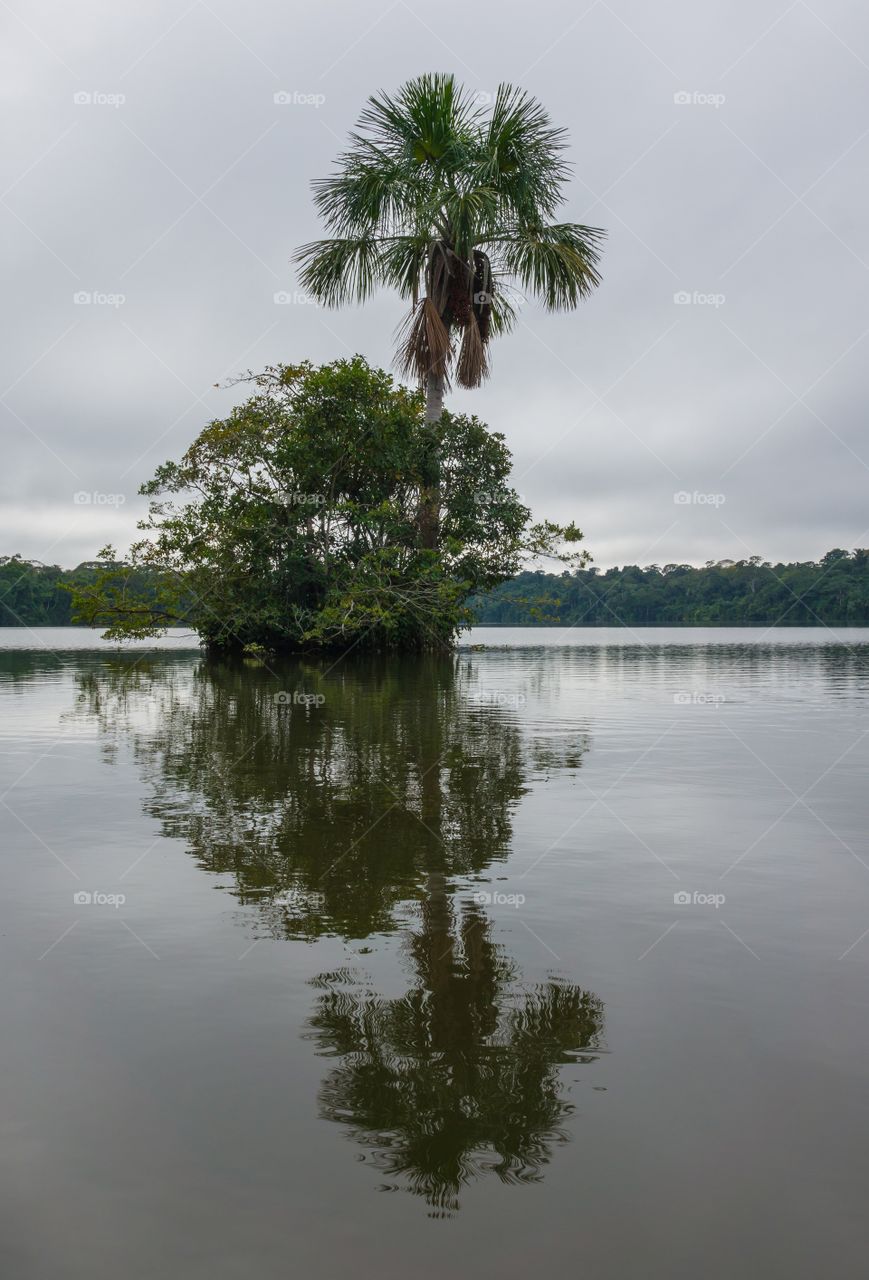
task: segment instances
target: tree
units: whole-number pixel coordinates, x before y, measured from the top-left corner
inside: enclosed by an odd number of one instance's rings
[[[426,391],[426,420],[433,428],[440,418],[451,372],[461,387],[474,388],[487,376],[489,339],[510,330],[516,319],[511,280],[535,294],[549,310],[572,309],[600,282],[597,267],[601,229],[552,220],[561,205],[569,170],[562,157],[566,136],[533,97],[507,84],[500,85],[489,113],[477,106],[450,75],[429,74],[408,82],[394,95],[372,95],[333,176],[315,183],[315,203],[332,236],[300,247],[302,285],[326,306],[365,300],[378,285],[394,288],[412,307],[400,331],[399,366],[405,374],[417,378]],[[440,513],[440,472],[437,433],[431,429],[418,521],[422,546],[435,547]]]
[[[111,547],[101,552],[102,570],[73,591],[76,617],[118,638],[152,636],[177,623],[192,626],[212,650],[264,649],[274,652],[314,648],[436,649],[448,647],[467,618],[466,597],[513,575],[526,555],[584,562],[587,554],[559,548],[582,538],[579,530],[545,522],[535,525],[508,482],[511,460],[503,439],[474,418],[443,413],[435,428],[442,469],[443,516],[436,550],[420,549],[414,520],[423,483],[427,437],[422,398],[358,357],[324,366],[277,366],[249,379],[255,393],[225,419],[207,425],[179,462],[166,462],[140,491],[151,499],[149,517],[139,525],[147,535],[133,546],[129,562],[118,562]],[[149,591],[139,589],[145,572]]]

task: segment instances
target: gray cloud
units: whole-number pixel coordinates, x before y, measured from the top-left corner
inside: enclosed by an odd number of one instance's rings
[[[869,18],[854,1],[645,5],[638,0],[541,3],[521,11],[481,0],[469,39],[467,6],[448,0],[433,13],[414,3],[333,3],[302,8],[257,0],[241,9],[224,1],[153,5],[128,15],[99,0],[26,8],[16,0],[18,17],[9,16],[3,95],[13,123],[4,153],[0,212],[6,253],[1,549],[72,565],[110,539],[125,547],[143,507],[135,492],[157,463],[180,452],[205,420],[226,412],[239,392],[213,387],[233,373],[283,359],[325,360],[354,350],[388,366],[401,303],[385,294],[365,308],[332,313],[297,300],[276,306],[275,292],[300,292],[289,260],[294,247],[318,234],[308,183],[328,171],[367,94],[429,69],[452,70],[480,94],[509,79],[537,94],[569,132],[575,173],[567,214],[609,228],[604,285],[578,313],[549,317],[529,303],[516,333],[498,344],[491,383],[452,401],[504,433],[515,453],[517,486],[538,514],[579,520],[597,563],[690,561],[724,557],[810,558],[833,546],[869,544],[866,492],[869,455],[861,403],[869,328],[869,237],[864,180],[869,152]]]

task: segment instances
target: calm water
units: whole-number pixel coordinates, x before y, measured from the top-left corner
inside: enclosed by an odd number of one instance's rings
[[[0,1263],[11,1280],[184,1280],[492,1277],[844,1277],[864,1271],[869,1114],[869,631],[477,631],[452,659],[208,665],[185,639],[119,654],[80,632],[0,633],[0,751],[4,884],[0,914]]]

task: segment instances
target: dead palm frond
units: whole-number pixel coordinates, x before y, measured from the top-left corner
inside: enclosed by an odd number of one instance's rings
[[[429,373],[447,379],[450,350],[450,334],[432,297],[426,296],[416,303],[398,331],[397,365],[404,375],[424,381]]]
[[[481,334],[481,328],[475,310],[471,310],[468,321],[464,328],[456,366],[456,376],[458,384],[465,388],[476,388],[489,374],[486,347]]]

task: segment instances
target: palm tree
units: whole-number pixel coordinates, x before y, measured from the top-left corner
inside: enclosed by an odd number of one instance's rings
[[[403,373],[417,379],[426,391],[426,420],[433,425],[420,502],[420,539],[423,547],[436,547],[439,513],[439,472],[435,424],[441,419],[445,390],[452,374],[460,387],[476,388],[489,373],[488,348],[492,337],[510,331],[516,319],[515,285],[535,294],[549,310],[573,309],[601,281],[597,269],[602,229],[553,221],[570,170],[561,156],[566,144],[564,130],[553,126],[545,109],[530,95],[509,85],[501,84],[488,113],[457,85],[452,75],[427,74],[405,84],[395,96],[372,95],[334,175],[314,183],[315,203],[332,237],[306,244],[297,251],[303,287],[328,307],[365,300],[379,285],[395,288],[412,306],[399,331],[398,365]]]

